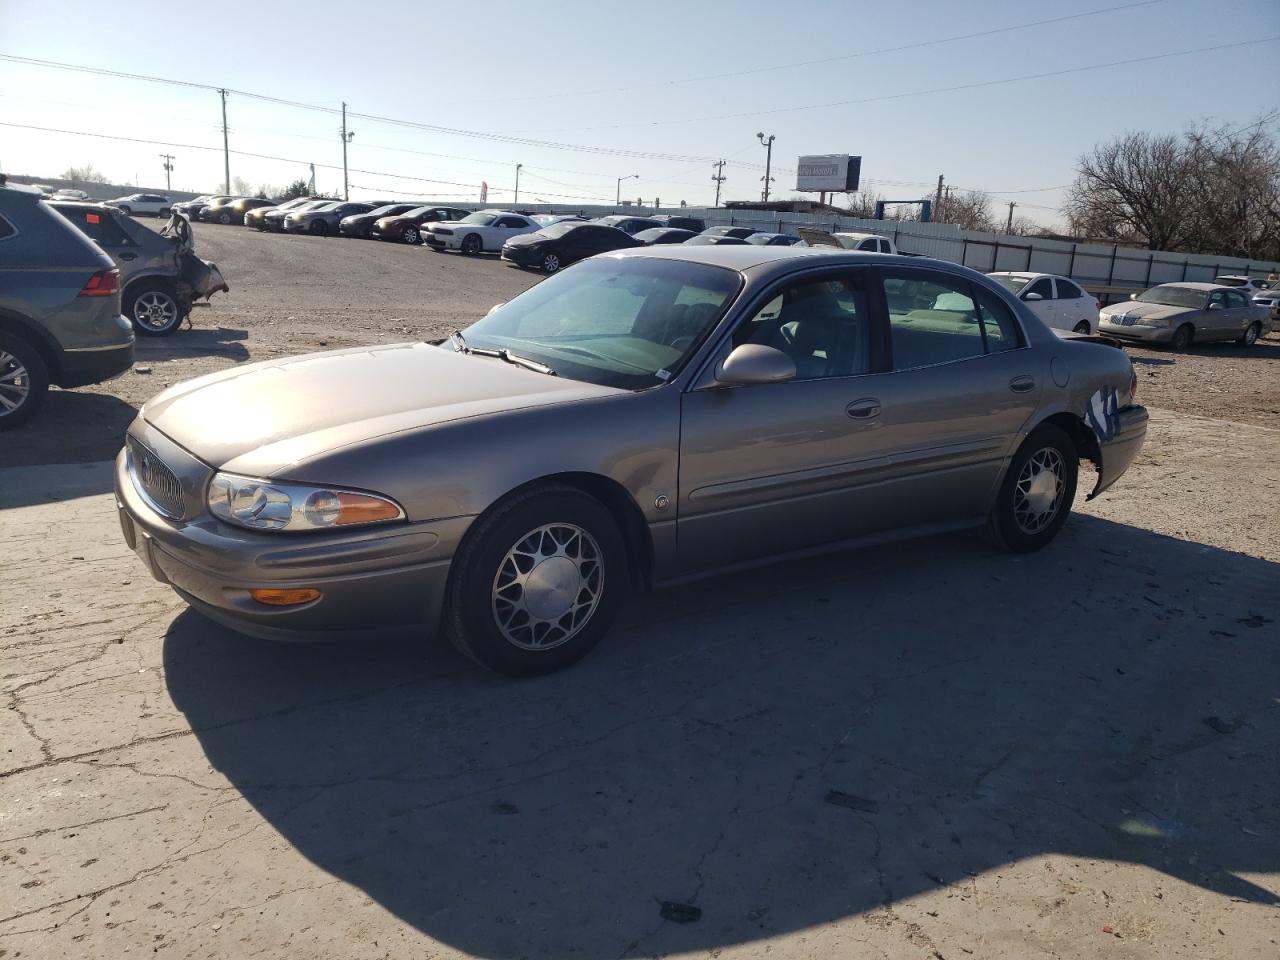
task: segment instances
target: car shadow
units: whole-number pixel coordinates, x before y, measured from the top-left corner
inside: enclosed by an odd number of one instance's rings
[[[210,329],[197,326],[187,329],[184,322],[183,326],[167,337],[139,337],[135,343],[135,362],[156,362],[201,356],[218,356],[241,362],[249,359],[250,354],[244,342],[248,340],[248,330],[219,327]],[[191,317],[192,325],[200,323],[201,311],[194,311]]]
[[[72,390],[50,389],[38,414],[25,424],[0,434],[0,467],[23,467],[44,464],[86,463],[114,459],[122,445],[125,432],[137,414],[137,409],[131,404],[108,393],[91,392],[96,389],[110,388],[110,383],[97,386]]]
[[[1222,895],[1276,905],[1277,897],[1240,874],[1280,869],[1274,766],[1280,736],[1274,637],[1280,565],[1111,522],[1077,515],[1050,549],[1026,557],[997,554],[964,536],[902,544],[719,578],[634,600],[601,649],[573,670],[516,683],[483,673],[435,642],[283,646],[244,638],[187,611],[174,620],[163,643],[167,686],[209,758],[279,835],[326,872],[354,886],[408,924],[456,949],[482,957],[621,956],[714,949],[837,921],[1045,853],[1132,862]]]

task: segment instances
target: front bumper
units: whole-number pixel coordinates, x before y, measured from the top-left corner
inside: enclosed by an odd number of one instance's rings
[[[517,246],[503,246],[501,253],[501,259],[522,267],[530,267],[540,264],[542,257],[542,252],[531,247],[521,245]]]
[[[276,535],[239,529],[202,514],[186,521],[172,521],[154,510],[138,491],[129,472],[127,451],[122,450],[115,465],[115,496],[122,535],[156,580],[170,585],[190,605],[217,622],[250,636],[283,640],[325,640],[413,630],[432,632],[438,627],[452,555],[473,518],[465,517],[321,534]],[[310,587],[322,592],[319,599],[293,607],[272,607],[253,600],[248,591],[258,588]]]
[[[1098,332],[1121,339],[1139,342],[1166,343],[1172,340],[1175,327],[1167,324],[1159,327],[1145,326],[1139,324],[1127,325],[1115,322],[1104,316],[1099,319]]]
[[[338,226],[338,231],[342,236],[356,238],[368,238],[371,228],[369,224],[348,224],[344,222],[340,222]]]
[[[422,242],[426,245],[434,249],[441,250],[452,248],[453,237],[442,237],[438,236],[434,233],[424,233],[422,235]]]

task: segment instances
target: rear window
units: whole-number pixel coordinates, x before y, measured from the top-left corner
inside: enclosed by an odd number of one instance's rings
[[[18,231],[2,216],[0,216],[0,240],[14,235]]]
[[[54,208],[89,238],[105,246],[119,246],[134,245],[133,241],[115,221],[110,214],[92,210],[61,208]]]

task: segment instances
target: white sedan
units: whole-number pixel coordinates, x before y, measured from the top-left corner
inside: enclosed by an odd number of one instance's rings
[[[1100,303],[1073,281],[1064,277],[1040,273],[994,272],[987,275],[1018,297],[1048,326],[1083,334],[1097,333]]]
[[[503,210],[483,210],[472,214],[456,222],[423,224],[422,242],[436,251],[459,250],[465,254],[477,254],[483,251],[500,251],[507,240],[518,235],[535,232],[542,226],[529,217]]]

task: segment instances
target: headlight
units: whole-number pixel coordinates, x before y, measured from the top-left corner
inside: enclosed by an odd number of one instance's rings
[[[1140,317],[1135,320],[1136,325],[1151,327],[1168,327],[1170,318],[1162,318]]]
[[[209,510],[217,518],[254,530],[319,530],[400,520],[405,516],[400,506],[388,498],[366,493],[323,487],[268,481],[218,472],[208,485],[207,500]]]

